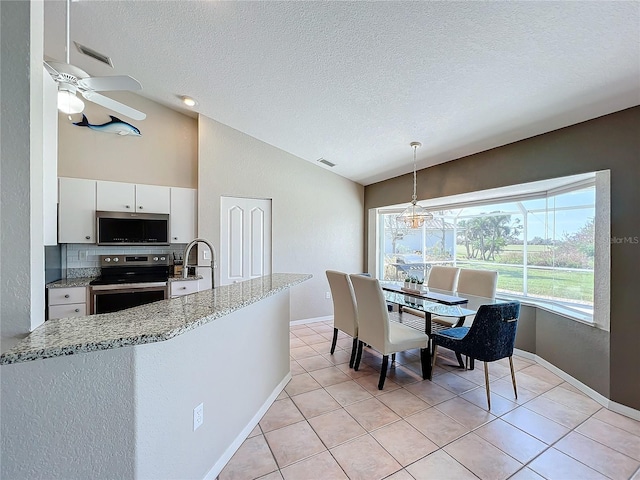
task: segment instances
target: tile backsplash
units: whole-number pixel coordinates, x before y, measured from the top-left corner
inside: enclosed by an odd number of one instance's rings
[[[99,246],[88,244],[66,244],[66,260],[67,278],[71,270],[78,269],[99,269],[100,265],[99,255],[145,254],[161,254],[166,253],[173,259],[173,252],[177,257],[182,255],[186,244],[173,244],[166,246]]]

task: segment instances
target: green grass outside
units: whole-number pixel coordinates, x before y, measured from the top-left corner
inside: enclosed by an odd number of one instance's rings
[[[528,295],[573,301],[593,305],[593,294],[594,276],[593,272],[585,272],[565,271],[546,269],[534,269],[528,268],[528,280],[527,287]],[[522,267],[514,267],[498,265],[484,262],[482,263],[458,261],[457,266],[464,268],[472,268],[484,270],[495,270],[499,272],[498,283],[498,290],[517,292],[523,292]]]

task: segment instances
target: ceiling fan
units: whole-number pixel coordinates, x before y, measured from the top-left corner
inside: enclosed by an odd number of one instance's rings
[[[75,94],[79,92],[86,99],[115,112],[136,120],[142,120],[146,119],[146,114],[101,94],[97,92],[106,91],[137,91],[142,89],[141,83],[127,75],[105,76],[93,77],[81,69],[71,64],[69,60],[70,52],[70,0],[66,1],[66,63],[44,61],[45,68],[58,85],[58,109],[63,112],[69,114],[82,112],[84,108],[84,102]]]

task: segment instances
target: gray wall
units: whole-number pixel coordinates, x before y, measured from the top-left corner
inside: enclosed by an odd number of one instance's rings
[[[44,230],[42,196],[42,151],[43,99],[42,66],[43,4],[20,1],[2,1],[0,10],[1,20],[0,39],[2,64],[0,85],[1,111],[1,199],[0,214],[2,225],[0,231],[1,257],[0,276],[1,290],[0,329],[1,337],[0,350],[5,351],[44,321]]]
[[[629,109],[501,147],[418,171],[418,199],[426,199],[588,172],[611,169],[611,237],[640,237],[639,209],[640,201],[640,106]],[[535,352],[545,359],[544,354],[554,357],[547,359],[566,372],[613,401],[640,410],[640,390],[632,379],[640,379],[640,350],[637,345],[640,334],[640,324],[637,320],[640,309],[640,296],[635,292],[640,262],[640,244],[614,242],[611,246],[611,320],[610,335],[587,325],[575,325],[542,316],[536,329]],[[365,209],[407,202],[407,192],[411,191],[411,175],[405,175],[365,187]],[[551,338],[557,346],[562,343],[564,349],[551,354]],[[562,342],[573,334],[573,339]]]
[[[348,272],[360,272],[364,260],[362,246],[364,240],[363,215],[363,203],[364,187],[241,132],[201,115],[199,121],[198,227],[199,235],[210,240],[220,252],[220,195],[272,199],[272,272],[311,273],[314,277],[291,291],[291,321],[333,315],[332,301],[324,297],[329,288],[325,273],[328,268]]]

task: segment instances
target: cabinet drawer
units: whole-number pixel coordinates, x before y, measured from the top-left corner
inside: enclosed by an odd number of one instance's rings
[[[69,304],[86,303],[86,287],[70,287],[66,288],[49,288],[49,305],[60,305]]]
[[[177,281],[171,282],[171,297],[181,296],[198,292],[198,280],[186,280],[184,281]]]
[[[49,307],[49,319],[72,317],[85,316],[86,314],[86,303],[77,303],[79,304],[57,305],[53,305]]]

